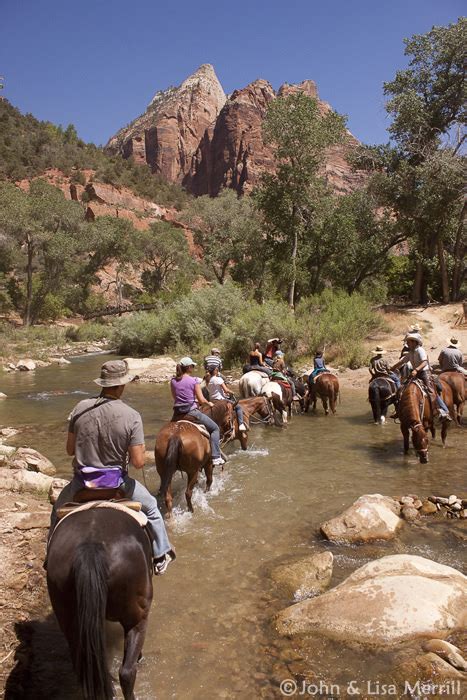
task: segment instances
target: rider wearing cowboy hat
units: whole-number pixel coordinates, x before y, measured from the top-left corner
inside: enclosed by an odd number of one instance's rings
[[[441,372],[456,371],[461,373],[467,376],[467,371],[463,367],[463,356],[460,347],[460,342],[456,337],[452,337],[447,340],[448,345],[441,352],[438,358]]]
[[[405,340],[409,349],[407,353],[394,365],[390,368],[393,372],[409,362],[412,366],[411,378],[417,377],[423,381],[432,407],[433,415],[439,415],[442,420],[451,420],[448,409],[441,396],[436,392],[431,375],[430,367],[427,354],[425,350],[422,346],[423,341],[419,333],[408,333]]]
[[[397,389],[400,387],[400,380],[398,376],[395,372],[392,372],[387,361],[383,357],[387,351],[382,348],[382,346],[377,345],[373,352],[373,356],[370,361],[369,369],[372,379],[378,377],[384,376],[389,377],[394,381]]]

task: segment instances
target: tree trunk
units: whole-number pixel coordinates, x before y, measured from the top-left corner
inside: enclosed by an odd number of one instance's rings
[[[31,311],[32,307],[33,285],[33,266],[34,250],[32,242],[29,236],[27,238],[27,269],[26,300],[24,313],[23,316],[23,325],[27,327],[31,325]]]
[[[291,282],[289,286],[288,295],[288,303],[290,308],[294,309],[295,296],[296,284],[296,262],[298,250],[298,233],[296,225],[294,225],[294,233],[292,253],[291,257],[292,263],[292,278]]]
[[[417,304],[421,303],[422,295],[422,291],[424,284],[424,269],[423,265],[421,261],[417,261],[416,265],[416,269],[414,282],[412,292],[412,303]]]
[[[438,257],[441,280],[442,297],[443,303],[449,303],[449,284],[447,271],[444,252],[444,246],[442,238],[438,236],[437,247]]]

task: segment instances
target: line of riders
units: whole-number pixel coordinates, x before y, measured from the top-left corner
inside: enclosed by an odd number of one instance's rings
[[[371,376],[370,383],[377,378],[384,378],[393,385],[393,398],[395,410],[391,418],[398,419],[398,403],[405,386],[408,381],[416,379],[420,380],[425,389],[431,405],[433,416],[437,416],[443,422],[452,420],[449,410],[442,397],[442,386],[438,376],[433,374],[420,332],[420,328],[417,324],[410,327],[405,337],[399,360],[392,366],[383,358],[387,351],[378,345],[373,351],[374,354],[370,361],[369,369]],[[440,373],[456,371],[467,377],[467,372],[463,367],[463,359],[459,341],[455,336],[447,340],[447,346],[440,353],[438,358]]]
[[[49,536],[49,546],[58,520],[58,512],[65,504],[87,500],[91,489],[97,494],[104,490],[118,490],[125,498],[138,501],[147,518],[152,541],[154,575],[161,575],[176,557],[174,549],[169,540],[163,519],[154,496],[138,481],[130,477],[128,471],[130,462],[138,471],[145,465],[145,446],[143,424],[140,414],[121,399],[126,385],[134,379],[125,360],[115,360],[104,363],[99,377],[93,381],[102,388],[99,396],[82,400],[75,407],[69,416],[66,453],[73,458],[73,478],[61,491],[53,508]],[[230,392],[221,374],[222,362],[219,348],[214,348],[204,361],[206,387],[203,394],[199,378],[192,375],[197,364],[188,356],[181,359],[170,384],[173,401],[173,420],[186,419],[201,423],[209,433],[213,466],[223,465],[225,461],[221,453],[219,424],[199,409],[203,406],[215,407],[216,402],[227,399],[233,401],[240,433],[247,430],[242,409]],[[394,382],[396,389],[400,392],[400,381],[395,370],[411,367],[410,377],[418,377],[425,385],[434,410],[444,419],[449,419],[449,413],[440,395],[434,388],[426,352],[423,347],[419,329],[415,327],[407,334],[400,360],[390,368],[384,359],[385,349],[377,347],[370,364],[372,379],[383,376]],[[249,363],[243,369],[264,372],[272,379],[289,382],[295,398],[296,389],[293,371],[284,363],[284,353],[280,350],[281,338],[269,339],[264,356],[257,342],[249,355]],[[462,356],[457,338],[451,338],[448,345],[439,356],[441,370],[465,372],[462,367]],[[327,371],[322,350],[315,354],[313,370],[309,376],[309,385],[311,389],[317,375]],[[43,566],[47,568],[47,558]]]

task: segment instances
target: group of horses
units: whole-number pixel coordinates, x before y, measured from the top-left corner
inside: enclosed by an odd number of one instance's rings
[[[369,386],[369,398],[375,423],[385,423],[388,407],[397,403],[397,413],[403,438],[405,454],[409,451],[411,433],[413,446],[418,455],[420,463],[428,463],[429,433],[435,438],[436,431],[431,403],[422,383],[416,379],[410,378],[404,383],[401,390],[397,392],[393,381],[389,377],[381,376],[373,379]],[[448,408],[452,421],[461,424],[466,393],[466,379],[462,373],[455,371],[446,371],[439,375],[442,397]],[[449,422],[443,421],[441,425],[441,437],[443,446],[446,446],[447,435]]]

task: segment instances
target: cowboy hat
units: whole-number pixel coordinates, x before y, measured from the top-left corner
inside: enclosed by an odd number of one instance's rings
[[[387,352],[388,351],[384,350],[382,346],[377,345],[372,351],[375,354],[386,354]]]
[[[455,337],[451,337],[450,339],[447,339],[448,346],[452,346],[456,348],[461,346],[459,345],[461,345],[459,340]]]
[[[129,369],[126,360],[114,360],[106,362],[102,365],[101,370],[100,377],[94,380],[95,383],[102,387],[111,387],[124,385],[132,381],[136,377],[129,373]]]
[[[421,330],[421,326],[420,328],[419,324],[414,324],[410,326],[409,326],[407,330],[408,333],[419,333]]]
[[[405,338],[405,341],[414,340],[420,345],[422,345],[422,338],[419,333],[413,332],[412,333],[408,333]]]

